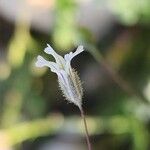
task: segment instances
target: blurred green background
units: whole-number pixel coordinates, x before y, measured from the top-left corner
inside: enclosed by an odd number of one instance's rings
[[[61,55],[75,50],[78,45],[83,45],[86,50],[72,61],[72,65],[78,72],[83,84],[84,95],[83,100],[83,106],[86,113],[91,142],[94,150],[150,150],[150,0],[108,0],[104,1],[100,0],[30,0],[17,1],[1,0],[0,3],[0,150],[86,150],[85,136],[83,126],[78,108],[71,104],[68,104],[64,99],[58,86],[56,75],[46,68],[36,68],[35,63],[37,55],[42,55],[51,60],[43,51],[48,43]]]

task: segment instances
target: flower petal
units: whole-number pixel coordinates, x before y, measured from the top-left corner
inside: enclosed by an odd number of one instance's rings
[[[69,68],[71,68],[70,63],[73,58],[77,55],[81,53],[83,50],[84,52],[83,46],[78,46],[78,47],[74,53],[70,52],[70,53],[65,55],[64,58],[66,62],[65,66],[65,70],[68,74],[71,73],[71,69]]]
[[[64,58],[55,52],[52,47],[48,44],[47,45],[47,46],[44,50],[45,53],[52,55],[55,59],[57,64],[60,65],[61,68],[64,68],[65,64],[65,62]]]
[[[53,54],[51,53],[55,52],[53,48],[52,48],[48,43],[47,46],[44,50],[44,52],[48,54]]]
[[[78,47],[74,53],[73,52],[73,57],[72,58],[84,51],[83,46],[82,45],[78,46]]]
[[[35,65],[37,66],[35,67],[41,67],[48,66],[48,61],[45,60],[42,56],[38,55],[37,60]]]
[[[50,68],[52,72],[56,73],[57,74],[58,74],[60,69],[58,65],[58,64],[55,63],[50,61],[45,60],[42,56],[38,55],[36,63],[36,67],[42,67],[46,66]]]
[[[64,58],[66,61],[71,61],[72,58],[79,54],[83,51],[84,51],[83,46],[79,45],[81,46],[78,46],[78,47],[74,53],[70,52],[70,53],[65,55]]]

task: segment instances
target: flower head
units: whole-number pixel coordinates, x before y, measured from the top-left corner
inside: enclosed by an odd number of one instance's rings
[[[55,59],[56,62],[49,61],[45,60],[42,56],[39,55],[37,58],[36,65],[38,67],[42,67],[46,66],[50,68],[52,72],[56,73],[58,77],[59,85],[64,95],[68,101],[73,103],[79,107],[81,110],[82,104],[82,99],[83,93],[80,80],[78,76],[76,71],[71,67],[71,60],[77,55],[83,51],[83,46],[78,46],[78,47],[74,53],[73,52],[69,52],[71,53],[65,55],[64,58],[55,52],[52,47],[48,44],[47,43],[47,47],[44,50],[45,53],[52,55]]]

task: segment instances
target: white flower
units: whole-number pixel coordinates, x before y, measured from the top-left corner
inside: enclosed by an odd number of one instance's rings
[[[84,46],[78,46],[77,50],[73,53],[74,52],[70,52],[70,53],[65,55],[64,58],[55,52],[51,46],[47,44],[47,48],[45,48],[44,52],[53,56],[54,57],[56,62],[49,61],[45,60],[42,56],[39,55],[37,58],[36,66],[38,67],[42,67],[46,66],[50,68],[52,72],[56,73],[58,77],[59,85],[64,95],[68,101],[73,103],[79,107],[81,110],[82,104],[82,99],[83,93],[80,80],[78,76],[76,71],[71,67],[71,61],[73,58],[84,50],[83,47]]]

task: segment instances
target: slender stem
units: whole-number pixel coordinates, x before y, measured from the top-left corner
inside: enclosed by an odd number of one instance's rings
[[[82,108],[80,108],[81,116],[83,120],[85,129],[86,136],[86,140],[88,148],[88,150],[92,150],[89,136],[87,125],[85,116],[84,112]]]

